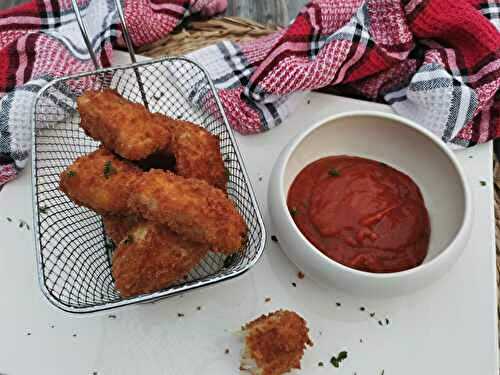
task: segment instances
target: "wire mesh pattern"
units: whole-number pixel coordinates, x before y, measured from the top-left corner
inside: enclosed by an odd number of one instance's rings
[[[70,312],[91,312],[138,302],[147,302],[227,279],[242,273],[250,268],[260,258],[265,242],[265,231],[255,198],[231,132],[214,88],[205,71],[195,63],[183,58],[166,58],[159,60],[140,63],[125,67],[110,68],[56,80],[47,85],[39,94],[33,110],[33,197],[35,216],[34,222],[40,283],[47,298],[58,307]],[[60,173],[78,157],[95,150],[99,144],[85,135],[79,126],[80,118],[76,108],[76,98],[86,91],[112,88],[131,101],[142,103],[142,94],[138,84],[136,72],[140,74],[150,111],[163,113],[174,118],[192,121],[218,136],[225,165],[229,171],[228,194],[246,221],[248,228],[248,238],[246,244],[238,253],[228,257],[210,252],[185,280],[165,290],[128,299],[122,299],[116,290],[111,272],[111,258],[114,248],[104,231],[101,217],[93,211],[75,205],[58,188]]]

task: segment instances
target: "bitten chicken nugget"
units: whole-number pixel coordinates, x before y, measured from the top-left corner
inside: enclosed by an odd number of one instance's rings
[[[105,147],[126,159],[133,160],[138,160],[146,158],[157,151],[164,149],[169,144],[171,136],[167,129],[159,124],[161,121],[143,106],[129,101],[119,95],[116,91],[109,89],[101,91],[87,91],[77,99],[78,108],[81,118],[81,126],[87,135],[96,140],[101,141]]]
[[[129,203],[133,213],[155,222],[163,223],[173,231],[192,241],[209,244],[213,251],[229,254],[238,251],[243,245],[247,230],[245,222],[233,204],[222,191],[201,180],[181,177],[167,171],[151,170],[135,181]]]
[[[81,157],[80,157],[64,171],[60,175],[59,187],[72,201],[79,205],[92,209],[101,214],[126,214],[128,211],[127,204],[131,191],[131,186],[134,181],[142,172],[136,167],[124,161],[120,160],[110,152],[103,148],[101,148],[89,154]]]
[[[112,240],[116,245],[125,238],[131,229],[143,220],[135,216],[124,216],[110,215],[106,215],[102,217],[105,231]]]
[[[307,345],[312,346],[313,344],[308,335],[308,330],[305,320],[293,311],[280,310],[273,313],[262,316],[247,324],[243,328],[243,332],[245,336],[245,349],[242,355],[241,368],[249,372],[254,375],[281,375],[293,369],[301,369],[300,362]]]
[[[112,274],[115,280],[116,287],[123,297],[130,297],[136,295],[154,292],[167,287],[186,276],[192,268],[196,266],[207,253],[207,246],[185,240],[167,229],[162,225],[143,221],[130,230],[126,238],[121,241],[113,255],[112,262]]]
[[[190,122],[181,120],[176,120],[160,114],[156,114],[162,119],[163,126],[172,134],[172,138],[167,150],[173,154],[176,162],[175,171],[178,175],[185,177],[202,179],[211,185],[219,188],[225,191],[228,177],[221,154],[220,150],[218,137],[201,127]]]

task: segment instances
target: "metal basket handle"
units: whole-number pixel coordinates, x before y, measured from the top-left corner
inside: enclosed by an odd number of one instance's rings
[[[88,50],[95,68],[97,71],[100,67],[100,66],[91,42],[88,33],[86,26],[81,15],[81,13],[76,0],[71,0],[73,11],[75,12],[76,18],[78,24],[86,46]],[[126,25],[125,19],[122,6],[120,0],[114,0],[117,10],[122,29],[123,35],[130,58],[132,63],[136,63],[136,58],[135,53],[128,29]],[[144,106],[149,110],[149,106],[141,77],[138,68],[134,67],[133,69],[135,74],[141,95]]]

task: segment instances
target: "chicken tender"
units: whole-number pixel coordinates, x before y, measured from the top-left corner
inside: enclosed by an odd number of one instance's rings
[[[120,243],[127,235],[131,229],[143,220],[135,216],[125,216],[107,215],[102,217],[105,231],[112,240],[116,245]]]
[[[152,221],[165,224],[171,230],[192,241],[209,244],[213,251],[229,254],[239,251],[245,240],[247,228],[243,219],[233,204],[222,191],[201,180],[181,177],[167,171],[151,170],[135,181],[133,193],[130,197],[129,204],[134,214],[141,216]]]
[[[142,222],[130,230],[126,238],[121,241],[112,257],[112,274],[115,280],[116,287],[123,297],[127,297],[154,292],[167,287],[186,276],[192,268],[196,266],[207,253],[207,246],[182,239],[177,235],[167,229],[162,225],[149,222]]]
[[[163,126],[171,133],[172,137],[170,144],[166,149],[175,156],[175,172],[179,175],[185,177],[202,179],[211,185],[219,188],[225,191],[228,177],[221,154],[220,150],[218,137],[212,134],[204,128],[187,121],[175,120],[160,114],[156,115],[162,119]]]
[[[159,119],[147,110],[144,106],[129,101],[119,95],[116,91],[109,89],[101,91],[87,91],[77,99],[78,108],[81,118],[81,126],[87,135],[96,140],[101,141],[105,147],[126,159],[133,160],[145,159],[152,154],[167,147],[171,138],[169,131],[161,125]]]
[[[78,205],[87,207],[101,214],[125,214],[129,211],[127,203],[131,193],[131,188],[135,179],[140,175],[141,171],[136,167],[124,161],[119,160],[115,155],[103,148],[101,148],[89,154],[81,157],[60,174],[59,188],[74,202]]]
[[[245,349],[242,356],[241,368],[249,372],[254,375],[280,375],[295,369],[301,369],[300,362],[307,345],[312,346],[313,344],[308,335],[308,330],[305,320],[293,311],[280,310],[267,315],[264,315],[244,326],[242,331],[245,335]]]

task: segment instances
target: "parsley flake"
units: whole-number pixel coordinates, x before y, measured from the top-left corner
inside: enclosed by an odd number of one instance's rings
[[[328,173],[329,173],[330,176],[335,177],[340,176],[340,172],[337,169],[333,168],[331,169],[330,169]]]
[[[116,169],[112,166],[112,162],[109,160],[104,163],[103,173],[105,178],[109,178],[112,175],[117,173]]]
[[[69,177],[73,177],[76,176],[76,172],[71,170],[70,169],[67,173],[68,178]]]
[[[289,209],[290,213],[292,217],[295,217],[298,212],[297,208],[295,207],[293,207]]]
[[[480,185],[482,186],[486,186],[487,182],[486,184],[486,181],[482,181],[484,180],[480,181]]]
[[[334,367],[338,368],[340,365],[340,363],[348,357],[348,355],[347,351],[341,351],[336,357],[334,356],[331,357],[330,362]]]

